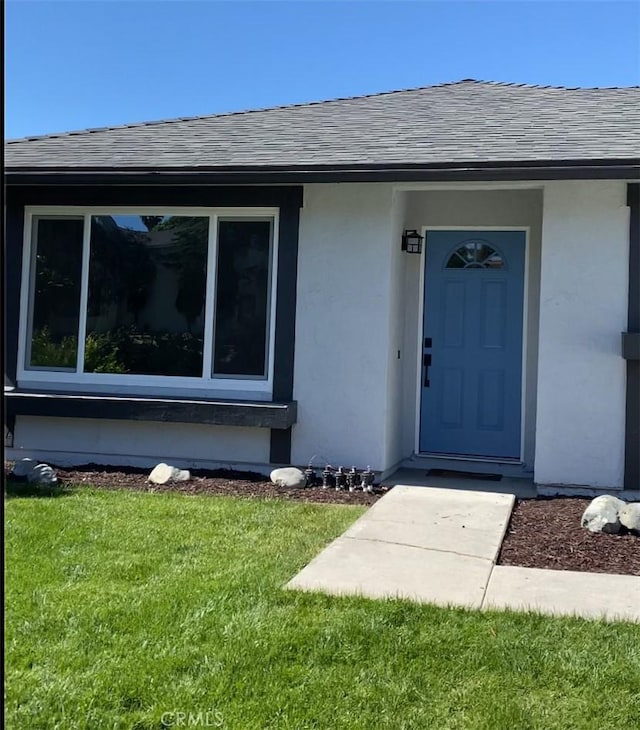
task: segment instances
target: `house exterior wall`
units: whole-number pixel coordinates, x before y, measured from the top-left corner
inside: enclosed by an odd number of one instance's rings
[[[245,464],[268,469],[274,455],[288,454],[288,441],[280,439],[274,449],[274,434],[289,434],[278,426],[268,429],[269,416],[241,402],[236,409],[223,406],[220,411],[229,426],[205,425],[194,421],[206,420],[201,407],[188,424],[137,420],[145,418],[146,404],[133,398],[126,407],[136,411],[135,420],[109,420],[96,404],[96,418],[70,418],[69,408],[58,404],[59,418],[46,418],[22,414],[19,399],[10,400],[12,413],[5,412],[5,458],[13,459],[25,457],[46,458],[53,463],[113,463],[146,465],[172,457],[179,466],[207,466]],[[275,339],[273,390],[274,401],[286,403],[291,400],[290,384],[293,376],[293,325],[295,317],[295,273],[298,233],[298,212],[302,202],[303,186],[208,186],[204,185],[148,186],[92,185],[76,186],[56,185],[12,186],[7,187],[6,272],[5,389],[20,391],[24,385],[17,380],[18,324],[25,206],[84,206],[199,208],[275,208],[279,209],[278,242],[278,292],[275,317],[278,335]],[[202,397],[203,391],[176,390],[124,386],[104,389],[116,395]],[[227,390],[223,394],[203,392],[213,398],[255,400],[251,393]],[[248,428],[232,425],[237,420],[255,423],[255,427]],[[46,388],[46,384],[31,383],[33,389]],[[75,390],[87,388],[74,382]]]
[[[629,228],[625,183],[614,181],[546,182],[544,195],[537,406],[537,432],[535,458],[535,481],[541,485],[582,485],[611,489],[621,488],[623,483],[625,416],[625,362],[621,356],[621,332],[626,329],[627,315]]]
[[[94,462],[115,465],[152,466],[162,461],[185,468],[196,467],[202,468],[223,466],[230,467],[243,464],[269,464],[269,431],[265,429],[214,426],[201,424],[63,418],[19,416],[16,421],[14,437],[14,448],[9,451],[8,458],[29,457],[43,459],[62,466]]]
[[[298,421],[292,430],[291,463],[303,465],[316,455],[316,464],[325,461],[383,469],[390,453],[388,443],[393,436],[386,410],[394,407],[389,380],[392,279],[395,283],[395,316],[402,306],[399,272],[402,262],[399,250],[401,215],[395,218],[397,244],[393,263],[391,241],[393,192],[390,184],[307,185],[300,215],[293,398],[298,401]],[[94,462],[148,465],[164,459],[183,467],[234,464],[247,464],[264,471],[270,468],[270,434],[268,429],[151,422],[17,416],[10,458],[33,456],[61,464]],[[400,372],[397,365],[392,376],[398,393]],[[402,413],[398,402],[393,417],[399,422]]]
[[[391,183],[305,185],[299,233],[293,398],[298,402],[297,423],[292,427],[291,463],[303,465],[315,456],[315,464],[354,465],[386,471],[413,454],[415,444],[417,393],[421,257],[400,252],[402,229],[426,226],[529,226],[528,302],[525,403],[525,464],[540,485],[583,485],[599,488],[621,488],[623,476],[626,365],[620,354],[620,333],[626,329],[629,233],[625,183],[612,181],[540,182],[537,189],[397,191]],[[269,470],[271,437],[268,429],[148,422],[18,416],[9,457],[34,456],[62,464],[95,461],[145,466],[164,459],[181,466],[244,465]]]
[[[407,451],[403,441],[403,431],[407,415],[404,400],[406,357],[414,357],[405,346],[405,319],[408,312],[407,303],[407,294],[404,284],[408,255],[401,251],[402,234],[405,228],[407,193],[395,191],[392,202],[389,277],[389,347],[387,355],[387,391],[384,464],[385,471],[391,469],[412,453]]]
[[[329,462],[335,465],[384,468],[387,446],[388,367],[390,350],[391,252],[392,189],[390,185],[366,184],[305,185],[305,197],[300,219],[294,383],[294,398],[298,404],[298,420],[292,432],[292,463],[305,464],[316,455],[316,463]]]

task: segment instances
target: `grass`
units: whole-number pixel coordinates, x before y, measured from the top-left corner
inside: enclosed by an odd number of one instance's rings
[[[285,592],[280,587],[363,511],[359,507],[78,489],[37,498],[13,496],[5,500],[6,570],[5,652],[6,656],[6,726],[17,729],[220,727],[242,730],[323,728],[540,730],[640,728],[640,626],[545,618],[530,614],[470,612],[417,605],[398,600],[380,601]]]

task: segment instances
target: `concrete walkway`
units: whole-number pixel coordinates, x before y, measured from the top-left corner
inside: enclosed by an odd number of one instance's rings
[[[640,577],[524,568],[495,565],[515,499],[514,494],[506,494],[398,485],[377,502],[341,536],[335,540],[287,584],[287,588],[343,595],[361,595],[373,598],[399,597],[446,606],[455,605],[478,609],[493,608],[537,611],[549,614],[640,621]]]

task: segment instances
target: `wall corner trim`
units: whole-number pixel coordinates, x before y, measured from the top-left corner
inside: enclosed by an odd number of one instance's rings
[[[622,334],[622,354],[626,361],[627,374],[626,395],[624,488],[628,490],[636,490],[640,488],[640,183],[628,183],[627,188],[627,204],[630,209],[629,224],[629,279],[627,332]]]

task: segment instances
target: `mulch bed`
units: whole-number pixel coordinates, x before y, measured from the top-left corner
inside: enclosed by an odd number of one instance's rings
[[[517,500],[499,557],[498,564],[516,566],[590,572],[627,574],[640,576],[640,537],[629,533],[616,535],[600,533],[592,533],[581,527],[581,517],[591,499],[585,498],[565,498],[557,497],[532,500]]]
[[[640,576],[640,537],[628,533],[615,535],[591,533],[581,527],[581,517],[590,500],[586,498],[558,498],[517,500],[499,557],[498,564],[515,566],[564,570],[627,574]],[[220,469],[212,471],[193,470],[191,481],[159,486],[146,481],[150,470],[130,467],[110,467],[91,464],[70,469],[56,467],[60,486],[83,485],[107,489],[119,489],[150,492],[171,492],[189,495],[221,495],[254,498],[275,498],[316,503],[354,504],[370,506],[387,492],[389,488],[376,486],[373,494],[325,489],[319,487],[295,489],[277,487],[261,474]],[[14,464],[5,461],[5,478]]]
[[[221,469],[209,471],[203,470],[191,470],[192,480],[162,485],[151,484],[147,480],[150,469],[127,467],[112,467],[90,464],[69,469],[55,467],[60,485],[84,485],[102,489],[119,489],[159,493],[164,492],[180,493],[187,495],[220,495],[259,498],[278,498],[305,502],[368,505],[374,504],[389,489],[375,486],[373,494],[360,491],[352,492],[330,488],[324,489],[320,487],[294,489],[278,487],[262,474],[250,472]],[[13,465],[5,462],[5,476],[8,476]]]

